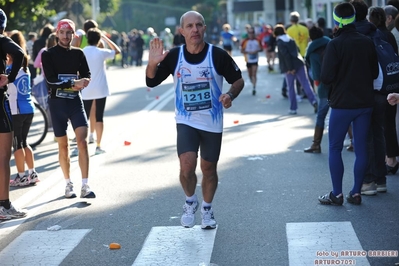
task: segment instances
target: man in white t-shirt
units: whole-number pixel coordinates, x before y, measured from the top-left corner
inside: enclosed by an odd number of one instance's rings
[[[86,34],[89,45],[83,48],[83,51],[86,57],[92,76],[91,82],[82,92],[82,96],[87,117],[90,118],[90,112],[94,99],[96,106],[96,115],[95,113],[96,121],[95,126],[97,147],[96,147],[95,154],[101,154],[105,152],[101,147],[101,142],[103,131],[103,118],[105,107],[106,97],[110,95],[106,74],[106,59],[112,59],[121,52],[120,48],[100,31],[98,28],[91,28]],[[102,39],[112,49],[103,48],[99,48],[98,45]]]

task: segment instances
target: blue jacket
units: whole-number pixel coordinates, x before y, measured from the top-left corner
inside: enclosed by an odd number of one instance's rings
[[[306,62],[310,65],[310,69],[312,73],[313,80],[317,80],[320,81],[320,77],[322,61],[321,54],[317,51],[323,47],[326,47],[330,40],[332,40],[328,37],[324,36],[323,37],[316,39],[309,43],[309,45],[306,52],[305,58]],[[330,88],[330,86],[326,85],[322,82],[321,81],[318,87],[318,96],[321,98],[327,98]]]

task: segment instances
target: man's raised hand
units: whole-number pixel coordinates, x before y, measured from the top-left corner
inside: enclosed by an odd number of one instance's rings
[[[148,65],[156,65],[162,61],[163,61],[169,51],[165,51],[163,50],[164,48],[163,42],[162,40],[158,38],[154,38],[154,39],[150,41]]]

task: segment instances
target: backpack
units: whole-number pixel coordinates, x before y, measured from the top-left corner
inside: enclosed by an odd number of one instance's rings
[[[378,29],[372,37],[373,42],[374,42],[377,54],[379,66],[379,74],[378,78],[374,80],[374,89],[379,91],[381,93],[386,95],[393,92],[399,92],[399,57],[392,46],[383,39],[387,39],[386,38],[383,33]]]

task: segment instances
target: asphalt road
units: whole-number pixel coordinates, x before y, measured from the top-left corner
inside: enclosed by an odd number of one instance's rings
[[[90,185],[98,198],[89,200],[63,198],[65,184],[57,160],[57,146],[51,133],[35,151],[36,168],[42,181],[35,186],[11,189],[11,199],[17,207],[29,209],[29,215],[26,219],[0,223],[0,265],[202,265],[248,265],[318,265],[318,259],[331,259],[333,252],[356,250],[366,251],[367,256],[345,256],[342,252],[336,259],[348,264],[343,259],[350,259],[358,265],[394,265],[398,262],[399,238],[398,212],[399,208],[399,175],[387,176],[388,193],[363,198],[362,205],[325,206],[319,204],[317,197],[331,191],[328,163],[328,141],[326,128],[320,154],[305,154],[302,150],[311,144],[315,119],[313,108],[306,99],[299,103],[298,115],[288,115],[289,102],[281,96],[282,75],[266,73],[265,57],[261,58],[258,74],[257,94],[253,96],[242,56],[236,53],[235,59],[243,71],[246,85],[240,96],[233,102],[233,107],[225,112],[223,145],[219,165],[219,185],[213,205],[218,226],[214,233],[197,230],[181,230],[180,219],[184,197],[178,178],[179,167],[175,148],[176,136],[171,78],[155,89],[150,90],[145,86],[144,67],[132,67],[128,68],[110,67],[107,72],[112,93],[107,101],[103,147],[107,152],[101,155],[94,155],[95,144],[90,144]],[[352,185],[354,154],[345,150],[341,153],[345,163],[344,190],[348,193]],[[72,179],[76,189],[81,186],[77,157],[72,159]],[[164,249],[157,249],[161,242],[149,243],[157,229],[162,232],[154,238],[163,241]],[[110,250],[107,246],[114,241],[122,245],[120,250]],[[373,250],[394,251],[373,258]],[[62,229],[54,232],[47,229],[57,225]],[[142,259],[147,249],[151,256],[146,260]],[[199,184],[196,191],[201,201],[201,188]],[[198,256],[202,247],[209,248]],[[17,172],[12,160],[12,173]],[[200,184],[201,173],[197,171]],[[197,225],[201,221],[198,214]]]

